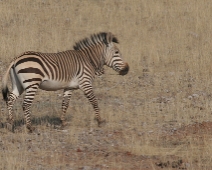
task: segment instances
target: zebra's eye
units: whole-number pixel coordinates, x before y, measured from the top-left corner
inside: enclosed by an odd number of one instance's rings
[[[119,51],[115,51],[115,54],[119,54]]]

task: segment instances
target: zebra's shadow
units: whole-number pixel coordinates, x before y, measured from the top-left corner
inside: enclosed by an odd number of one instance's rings
[[[59,117],[54,116],[50,116],[46,115],[47,116],[37,117],[32,117],[31,119],[32,125],[43,125],[47,124],[54,125],[61,125],[61,121]],[[15,127],[22,126],[25,124],[25,119],[21,119],[19,120],[15,120],[14,123]]]
[[[53,116],[44,116],[40,117],[37,117],[31,118],[32,126],[42,125],[46,125],[54,127],[55,126],[61,126],[61,121],[59,117]],[[19,120],[14,120],[14,127],[12,128],[17,128],[25,125],[25,119],[17,119]],[[8,124],[7,122],[3,123],[1,121],[0,126],[0,128],[7,128],[8,130],[7,124]],[[9,129],[11,129],[10,127]]]

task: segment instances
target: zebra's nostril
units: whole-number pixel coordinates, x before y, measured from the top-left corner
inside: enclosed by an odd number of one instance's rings
[[[128,63],[125,63],[125,65],[124,69],[123,69],[118,73],[121,75],[126,75],[127,74],[129,70],[129,66]]]

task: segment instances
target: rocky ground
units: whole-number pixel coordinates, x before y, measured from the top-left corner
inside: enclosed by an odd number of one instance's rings
[[[1,135],[0,142],[2,162],[1,163],[1,168],[6,169],[12,168],[13,169],[50,169],[54,170],[61,169],[76,169],[89,170],[112,169],[162,169],[197,169],[202,166],[203,169],[209,169],[209,167],[201,164],[200,160],[197,158],[191,161],[188,157],[177,156],[173,151],[174,149],[181,150],[187,147],[197,147],[204,150],[204,145],[211,133],[212,123],[210,122],[204,122],[182,127],[178,129],[174,129],[170,130],[166,133],[162,133],[158,139],[155,139],[156,134],[149,132],[148,137],[150,140],[149,146],[161,147],[161,145],[171,151],[165,155],[161,155],[161,153],[150,155],[142,154],[142,150],[139,154],[131,150],[127,144],[126,135],[131,136],[131,133],[135,133],[134,140],[138,141],[145,136],[145,133],[141,134],[128,130],[121,129],[115,130],[109,130],[105,128],[97,128],[86,130],[82,128],[69,126],[66,129],[62,130],[57,129],[54,125],[47,124],[45,128],[43,124],[35,127],[39,130],[31,134],[24,133],[24,126],[18,127],[19,131],[17,131],[13,134],[4,129],[0,131]]]

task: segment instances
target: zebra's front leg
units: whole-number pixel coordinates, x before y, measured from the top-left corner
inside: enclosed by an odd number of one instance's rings
[[[99,109],[97,100],[93,92],[93,89],[91,84],[85,84],[79,87],[83,90],[83,91],[86,97],[87,97],[89,101],[92,105],[95,111],[95,119],[97,120],[98,124],[98,126],[101,126],[101,124],[105,123],[105,120],[102,120],[99,113]]]
[[[65,115],[67,110],[69,106],[69,102],[72,94],[72,90],[67,90],[65,89],[63,94],[62,109],[62,113],[60,118],[62,125],[62,129],[66,124],[65,119]]]
[[[36,85],[27,86],[29,87],[25,89],[26,91],[23,104],[23,109],[25,118],[26,126],[29,131],[29,132],[33,132],[35,128],[33,127],[32,126],[30,115],[32,103],[34,99],[34,97],[38,88],[38,84],[34,84]]]

